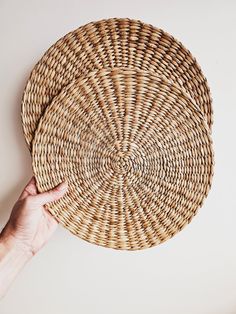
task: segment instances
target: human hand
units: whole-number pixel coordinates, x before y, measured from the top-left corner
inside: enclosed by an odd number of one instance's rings
[[[49,239],[55,230],[58,224],[51,214],[44,207],[45,204],[60,199],[65,193],[67,189],[67,185],[65,182],[60,184],[52,190],[46,192],[40,193],[37,192],[36,183],[34,177],[33,177],[24,189],[14,206],[8,222],[2,232],[1,235],[5,242],[10,243],[30,255],[34,255]]]

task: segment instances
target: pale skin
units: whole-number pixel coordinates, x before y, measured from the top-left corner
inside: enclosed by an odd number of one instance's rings
[[[28,184],[27,184],[13,208],[9,219],[6,225],[0,235],[0,299],[4,296],[17,275],[25,265],[47,242],[55,231],[58,225],[58,223],[46,209],[45,204],[55,201],[63,197],[67,190],[67,186],[66,182],[63,182],[53,189],[49,191],[41,193],[37,193],[36,183],[33,177]]]

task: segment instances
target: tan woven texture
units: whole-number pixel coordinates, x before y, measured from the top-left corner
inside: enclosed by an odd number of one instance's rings
[[[205,114],[183,88],[150,71],[122,68],[97,70],[75,80],[62,89],[47,108],[38,125],[33,142],[32,149],[33,168],[37,181],[39,191],[46,191],[65,179],[69,182],[69,192],[60,200],[47,205],[50,212],[69,230],[83,239],[99,245],[117,249],[138,250],[156,245],[170,238],[190,222],[208,193],[212,179],[213,155],[209,129],[206,121]],[[82,36],[84,29],[92,31],[86,35],[88,42],[84,47],[89,47],[89,39],[94,38],[94,46],[98,45],[94,24],[90,24],[77,32]],[[45,105],[53,93],[59,90],[69,80],[70,72],[61,85],[52,76],[51,81],[55,83],[50,91],[50,97],[45,96]],[[68,42],[68,53],[73,50],[71,45],[74,41],[74,32],[55,45],[59,51],[64,42]],[[128,20],[122,20],[121,24],[115,20],[101,22],[97,25],[110,25],[111,30],[116,25],[121,25],[125,28],[130,25]],[[120,60],[126,60],[127,65],[135,60],[131,57],[126,59],[125,55]],[[42,113],[38,110],[32,128]],[[102,60],[103,50],[101,49],[97,64]],[[150,68],[156,69],[155,62],[150,62]],[[142,23],[132,22],[134,26],[139,25],[144,27]],[[69,63],[65,68],[76,69]],[[87,61],[88,48],[83,55]],[[111,55],[110,60],[118,61]],[[166,35],[161,35],[163,42]],[[48,54],[54,53],[52,48]],[[137,40],[133,38],[134,46]],[[37,104],[33,102],[32,109]]]
[[[171,82],[175,83],[187,93],[190,95],[205,116],[210,127],[212,123],[212,112],[211,99],[207,82],[198,64],[195,59],[187,49],[177,40],[162,30],[136,20],[114,18],[90,23],[66,35],[54,44],[44,55],[34,68],[31,74],[24,92],[22,104],[22,120],[25,137],[30,149],[32,140],[39,121],[46,107],[50,104],[52,100],[61,90],[65,86],[75,79],[87,74],[97,69],[119,67],[134,68],[151,71],[166,78]]]

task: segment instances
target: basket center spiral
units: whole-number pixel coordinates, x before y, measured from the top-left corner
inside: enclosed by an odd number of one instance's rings
[[[111,167],[114,173],[120,174],[124,175],[131,171],[132,167],[134,166],[133,161],[134,157],[132,156],[132,152],[135,148],[135,144],[133,149],[130,143],[122,141],[118,141],[115,143],[115,147],[111,161]]]
[[[116,172],[120,174],[124,174],[129,171],[130,166],[129,161],[127,157],[123,157],[119,156],[116,159],[115,157],[114,163],[113,161],[112,167],[115,173]]]

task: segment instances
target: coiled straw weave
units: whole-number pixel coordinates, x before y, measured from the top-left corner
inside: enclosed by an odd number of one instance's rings
[[[212,146],[208,124],[211,120],[209,102],[200,103],[196,101],[208,96],[205,80],[199,77],[190,84],[191,72],[196,70],[196,63],[191,63],[187,58],[177,67],[170,54],[178,55],[174,47],[180,52],[184,50],[171,38],[159,31],[141,23],[127,20],[109,20],[87,26],[65,37],[54,46],[37,66],[24,94],[23,109],[24,125],[27,139],[30,144],[37,121],[38,125],[33,141],[32,150],[33,167],[39,191],[46,191],[65,179],[69,182],[69,192],[60,200],[47,205],[50,212],[69,230],[83,239],[96,244],[112,248],[133,250],[142,249],[156,245],[170,238],[190,222],[208,193],[211,184],[213,157]],[[129,32],[118,48],[117,28]],[[140,49],[149,50],[139,61],[136,45],[136,35],[140,43]],[[99,69],[105,65],[135,65],[140,66],[131,69],[126,67]],[[180,88],[181,65],[186,64],[182,82],[185,88]],[[86,72],[86,76],[78,78],[67,84],[71,78],[76,78],[80,72]],[[158,51],[154,42],[160,42],[162,47]],[[34,112],[31,121],[27,120],[29,112]],[[55,60],[49,71],[44,68]],[[201,85],[200,90],[193,88],[193,84]],[[99,39],[100,33],[104,34],[103,43]],[[128,37],[131,43],[128,50],[126,46]],[[76,48],[81,61],[77,62]],[[87,73],[96,66],[98,70]],[[170,78],[160,77],[159,72]],[[43,108],[47,109],[39,121],[42,114]],[[149,39],[148,44],[144,43],[147,36]],[[168,65],[161,63],[169,59]],[[137,68],[150,69],[149,71]],[[186,88],[190,87],[188,94]],[[45,98],[40,98],[43,93]]]
[[[90,23],[75,30],[67,34],[53,45],[44,55],[34,68],[29,79],[25,89],[22,104],[22,120],[25,137],[30,149],[32,140],[39,121],[44,112],[45,108],[49,105],[55,96],[67,85],[77,78],[97,69],[120,67],[135,68],[153,72],[168,79],[184,90],[195,102],[195,103],[205,116],[210,128],[212,123],[212,114],[211,99],[207,82],[198,64],[195,59],[187,49],[177,40],[162,30],[137,20],[111,18],[113,19],[104,20]]]

